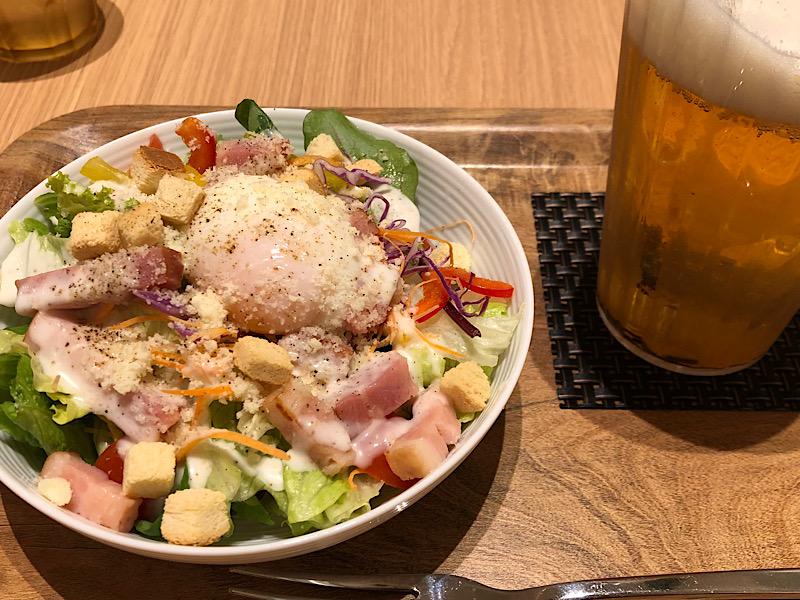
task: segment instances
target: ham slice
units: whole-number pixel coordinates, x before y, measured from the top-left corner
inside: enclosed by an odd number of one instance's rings
[[[271,136],[263,135],[258,135],[253,137],[236,140],[225,140],[217,143],[216,160],[216,167],[236,167],[239,172],[251,175],[265,175],[277,172],[286,167],[288,157],[292,149],[288,140],[278,135]]]
[[[185,399],[164,393],[153,387],[141,386],[125,394],[119,393],[106,383],[114,379],[116,370],[127,367],[100,351],[97,346],[107,336],[118,336],[120,332],[110,332],[96,327],[80,325],[69,320],[64,314],[44,312],[38,312],[31,322],[25,338],[29,348],[48,374],[58,375],[64,387],[73,389],[94,413],[109,419],[135,441],[157,441],[168,428],[178,421]]]
[[[332,388],[329,395],[336,399],[334,412],[346,423],[349,433],[353,436],[357,435],[367,427],[371,420],[384,417],[392,413],[418,393],[418,388],[411,376],[406,359],[396,351],[377,353],[371,360],[349,377]]]
[[[335,474],[345,467],[354,463],[350,438],[344,425],[336,416],[330,406],[321,399],[314,396],[306,385],[296,379],[279,393],[267,397],[264,401],[264,406],[268,419],[294,447],[307,452],[326,474]]]
[[[118,303],[127,299],[133,291],[154,288],[178,289],[182,281],[183,265],[180,253],[166,247],[151,247],[125,250],[109,254],[68,267],[24,278],[16,282],[18,291],[15,308],[19,314],[33,315],[36,311],[83,308],[102,302]]]
[[[127,532],[131,530],[137,517],[141,500],[129,498],[123,494],[121,485],[109,479],[103,471],[84,462],[77,454],[65,452],[55,452],[47,458],[41,472],[41,478],[63,478],[69,481],[72,492],[71,500],[64,508],[98,524],[122,532]]]
[[[446,444],[452,445],[457,442],[461,434],[461,424],[452,406],[446,397],[439,390],[437,385],[431,387],[415,401],[412,410],[414,423],[424,423],[433,425]]]
[[[394,417],[387,419],[375,419],[353,440],[354,460],[354,466],[364,469],[371,465],[378,456],[385,454],[389,447],[400,437],[409,431],[414,425],[414,421],[398,417]]]
[[[366,211],[361,208],[353,208],[350,215],[350,223],[361,235],[366,237],[376,235],[378,234],[378,227],[373,219]]]
[[[447,446],[457,443],[461,433],[461,425],[453,409],[445,396],[438,390],[438,386],[433,386],[415,400],[412,410],[413,418],[409,420],[398,417],[386,419],[375,419],[352,441],[355,455],[355,465],[360,468],[366,468],[381,454],[386,453],[389,448],[393,448],[396,441],[404,440],[398,448],[405,448],[401,453],[395,452],[395,464],[401,463],[404,459],[398,458],[401,454],[407,457],[412,447],[416,453],[429,452],[425,462],[415,456],[414,460],[417,464],[426,465],[426,472],[422,475],[408,477],[412,479],[423,476],[443,461],[447,453],[442,456],[440,451],[443,443]]]

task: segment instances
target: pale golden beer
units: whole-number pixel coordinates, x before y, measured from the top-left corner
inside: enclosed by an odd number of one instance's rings
[[[743,368],[760,359],[800,307],[800,61],[796,46],[800,39],[800,3],[721,0],[629,0],[623,34],[598,283],[598,305],[609,328],[624,345],[647,360],[676,371],[699,374],[721,374]]]
[[[59,58],[77,51],[96,38],[100,29],[102,16],[95,0],[0,0],[0,59],[16,62],[31,62]]]

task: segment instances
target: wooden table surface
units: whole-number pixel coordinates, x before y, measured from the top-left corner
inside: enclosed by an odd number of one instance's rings
[[[21,66],[0,62],[0,150],[31,127],[53,117],[77,109],[115,104],[234,104],[243,97],[252,97],[269,106],[612,108],[624,0],[215,0],[98,0],[106,16],[106,29],[93,50],[69,64]]]
[[[453,572],[501,587],[518,587],[585,578],[713,569],[797,567],[800,560],[800,476],[800,424],[795,413],[565,411],[558,408],[539,280],[534,228],[529,196],[531,191],[595,191],[603,189],[611,113],[603,110],[355,110],[349,113],[394,126],[443,151],[472,172],[502,206],[520,235],[533,271],[537,297],[533,342],[523,375],[502,416],[472,455],[431,494],[387,523],[347,543],[311,555],[276,563],[280,568],[332,572]],[[219,567],[176,565],[138,557],[102,547],[46,519],[0,485],[0,600],[62,599],[81,600],[224,597],[229,584],[254,584]],[[105,141],[147,125],[208,107],[124,107],[83,111],[51,121],[25,136],[0,155],[0,203],[7,205],[58,166]]]

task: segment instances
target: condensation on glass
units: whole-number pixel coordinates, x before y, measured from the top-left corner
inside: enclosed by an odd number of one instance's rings
[[[760,359],[800,307],[800,1],[628,0],[623,31],[598,285],[598,304],[606,323],[619,341],[641,357],[672,370],[698,374],[722,374],[743,368]]]

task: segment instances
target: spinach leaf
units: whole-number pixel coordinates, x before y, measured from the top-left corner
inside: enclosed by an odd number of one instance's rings
[[[271,133],[278,130],[270,118],[259,106],[253,99],[244,99],[236,106],[235,113],[236,120],[247,130],[254,133]]]
[[[258,497],[253,496],[246,500],[231,503],[232,514],[234,518],[257,522],[266,525],[273,526],[279,523]]]
[[[354,160],[370,158],[379,163],[383,168],[381,175],[390,179],[395,187],[399,188],[408,198],[414,201],[418,182],[418,167],[407,151],[387,140],[381,140],[359,129],[342,113],[333,109],[324,109],[310,111],[304,119],[303,128],[305,148],[318,134],[325,133],[331,136],[342,151]]]
[[[163,517],[163,512],[161,512],[154,521],[149,521],[142,519],[136,521],[135,526],[136,532],[148,538],[159,540],[163,539],[160,529]]]

